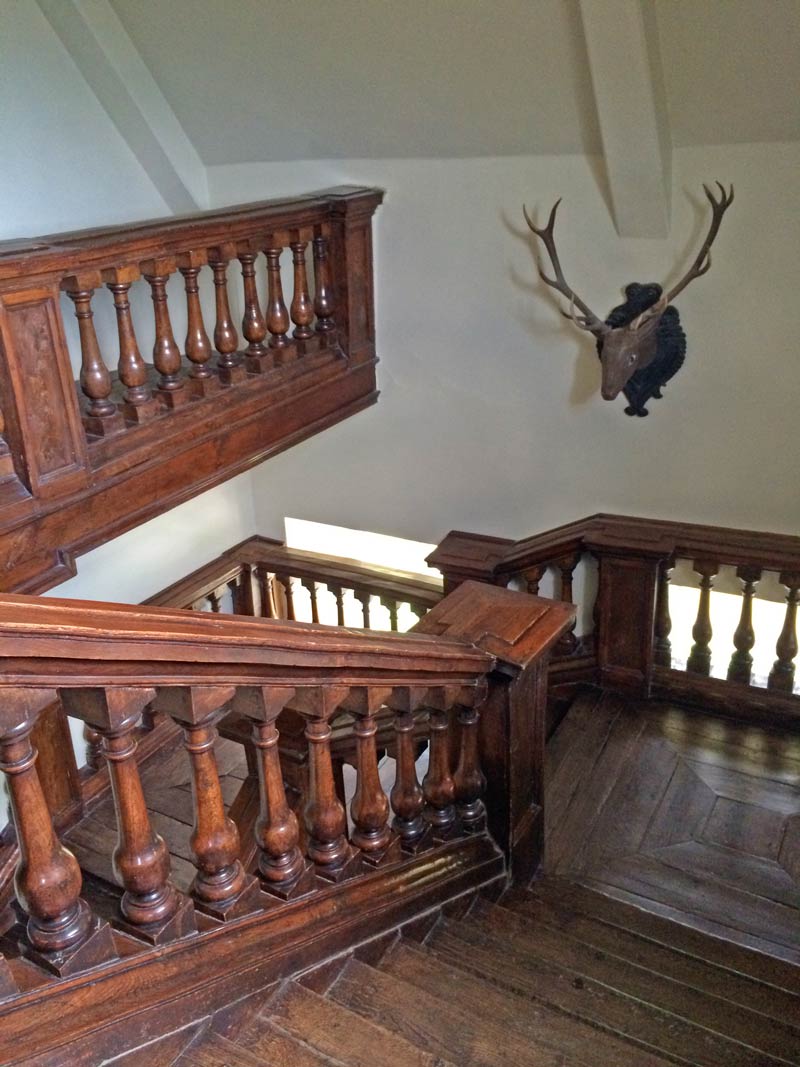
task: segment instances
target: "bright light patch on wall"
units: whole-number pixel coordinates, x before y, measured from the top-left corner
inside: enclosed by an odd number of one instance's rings
[[[425,563],[425,557],[433,551],[435,545],[392,536],[287,517],[285,521],[285,539],[287,547],[332,555],[418,574],[440,577],[440,572]]]

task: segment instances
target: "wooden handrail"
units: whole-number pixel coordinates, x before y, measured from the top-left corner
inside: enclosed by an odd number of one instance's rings
[[[554,683],[597,681],[643,695],[668,695],[765,722],[768,710],[776,721],[797,723],[800,705],[794,693],[798,642],[796,633],[797,607],[800,600],[800,536],[617,515],[597,514],[516,542],[455,531],[449,533],[427,560],[444,572],[446,590],[453,590],[466,577],[503,585],[513,581],[535,592],[543,572],[548,567],[562,572],[562,590],[571,593],[571,573],[581,556],[595,557],[599,565],[598,595],[594,607],[595,630],[590,640],[562,649],[564,655],[554,663]],[[766,689],[752,685],[753,644],[752,604],[761,576],[773,571],[786,592],[785,618]],[[694,644],[685,671],[673,669],[670,647],[669,579],[676,560],[690,560],[697,575],[701,592],[693,634]],[[721,566],[734,567],[743,600],[732,655],[725,663],[726,678],[711,678],[711,591]]]
[[[341,557],[290,548],[278,541],[260,536],[254,536],[233,547],[214,560],[147,599],[146,604],[182,607],[190,607],[209,594],[231,582],[251,580],[256,567],[267,573],[277,573],[366,594],[382,597],[397,603],[409,603],[424,612],[440,600],[443,594],[443,583],[440,579]]]
[[[0,590],[38,593],[75,572],[74,557],[377,400],[371,218],[384,197],[381,190],[346,186],[289,200],[265,201],[186,216],[0,244]],[[180,274],[184,290],[187,336],[176,338],[170,316],[170,276]],[[93,316],[102,301],[114,311],[118,338],[97,337]],[[75,382],[64,319],[74,313],[79,337],[80,380]],[[294,292],[284,297],[281,268],[291,258]],[[141,322],[156,335],[152,353],[140,349]],[[200,295],[213,280],[214,305],[204,308]],[[145,303],[128,298],[136,284],[149,296]],[[265,276],[267,309],[259,299],[258,275]],[[240,294],[245,314],[239,327],[237,305],[228,292]]]
[[[197,910],[225,923],[264,912],[264,891],[288,902],[381,868],[428,863],[417,855],[491,832],[517,876],[529,879],[541,853],[544,711],[542,677],[548,655],[575,615],[572,607],[477,583],[466,583],[430,610],[414,633],[404,635],[168,609],[0,595],[0,765],[12,796],[19,853],[16,881],[17,902],[27,915],[26,931],[17,935],[26,956],[61,978],[116,961],[117,951],[109,921],[143,945],[163,946],[204,930],[196,921]],[[106,901],[97,913],[84,896],[80,864],[57,837],[37,768],[37,754],[30,738],[39,716],[57,697],[68,714],[84,721],[95,733],[112,782],[118,834],[111,867],[121,893],[116,910]],[[190,843],[197,872],[187,896],[171,883],[169,850],[151,821],[135,755],[139,720],[146,709],[175,723],[182,733],[191,772],[195,823]],[[248,827],[255,840],[259,877],[251,872],[237,824],[226,811],[214,749],[218,723],[231,712],[250,727],[250,758],[258,767],[258,819]],[[286,711],[299,718],[308,754],[304,812],[305,840],[287,800],[279,739]],[[336,789],[331,750],[332,722],[343,714],[352,716],[358,783],[350,808],[352,832]],[[378,773],[377,714],[388,708],[398,757],[395,786],[387,798]],[[430,743],[430,766],[420,788],[413,758],[422,714]]]
[[[24,685],[69,687],[92,684],[137,686],[202,684],[213,677],[215,684],[265,684],[318,685],[336,678],[351,685],[408,683],[410,677],[439,684],[467,684],[486,674],[493,664],[491,656],[460,641],[419,634],[396,635],[277,620],[248,621],[242,618],[170,609],[0,595],[0,687]]]

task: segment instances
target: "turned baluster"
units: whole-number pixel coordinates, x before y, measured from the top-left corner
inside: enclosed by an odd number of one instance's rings
[[[308,834],[308,856],[315,863],[318,875],[329,880],[339,881],[357,869],[357,854],[346,839],[347,821],[345,809],[337,794],[333,770],[330,746],[331,732],[329,721],[349,693],[349,688],[330,686],[298,690],[290,706],[299,713],[314,716],[306,722],[305,735],[308,745],[309,776],[308,799],[304,812],[304,818]]]
[[[565,603],[572,603],[574,572],[580,560],[580,554],[574,554],[555,561],[561,577],[560,600]],[[566,656],[573,654],[577,648],[578,642],[574,632],[578,621],[573,621],[568,629],[559,640],[556,646],[556,654]]]
[[[428,697],[430,738],[429,747],[429,767],[422,784],[423,793],[426,804],[424,813],[436,835],[447,835],[454,827],[456,815],[455,808],[455,783],[451,773],[449,726],[448,712],[454,701],[449,689],[445,687],[431,690]]]
[[[328,251],[328,238],[320,233],[313,238],[313,254],[315,285],[314,309],[317,318],[316,331],[323,334],[335,330],[335,323],[333,317],[333,292]]]
[[[104,765],[102,754],[102,738],[100,734],[85,722],[83,729],[83,737],[86,744],[86,765],[91,769],[97,771],[101,769]]]
[[[125,388],[121,408],[126,418],[135,422],[143,422],[157,412],[157,405],[147,384],[148,376],[147,367],[139,351],[132,322],[128,294],[133,280],[140,276],[137,268],[120,268],[105,273],[113,279],[106,283],[113,296],[116,314],[119,340],[119,352],[118,375]]]
[[[381,604],[389,611],[390,621],[390,627],[391,631],[396,632],[398,631],[398,602],[392,598],[383,596],[381,598]]]
[[[777,658],[768,677],[768,688],[790,693],[794,690],[795,661],[798,651],[797,622],[797,609],[800,602],[800,572],[782,572],[779,577],[781,584],[787,588],[787,608],[781,633],[776,644]]]
[[[221,613],[221,599],[218,593],[218,590],[211,590],[205,595],[212,613]]]
[[[716,562],[700,560],[694,562],[694,570],[701,576],[700,585],[700,593],[697,617],[692,630],[694,641],[687,663],[687,670],[691,672],[706,675],[710,674],[711,660],[710,642],[713,635],[710,613],[711,592],[714,578],[720,568]]]
[[[56,834],[36,767],[37,753],[31,742],[30,736],[40,712],[55,701],[58,694],[52,690],[9,688],[0,692],[0,770],[5,775],[19,850],[19,858],[14,881],[17,902],[27,914],[27,937],[30,955],[57,975],[66,976],[116,955],[108,927],[97,920],[81,897],[82,877],[76,857],[61,844]]]
[[[541,581],[547,569],[546,565],[539,565],[530,567],[523,571],[521,577],[525,581],[527,593],[535,596],[539,595]]]
[[[290,243],[293,259],[294,277],[293,298],[291,304],[291,318],[295,325],[293,336],[299,341],[306,341],[314,336],[312,325],[314,318],[314,306],[310,296],[307,277],[305,253],[306,242],[297,240]]]
[[[386,703],[392,692],[390,687],[355,687],[342,705],[355,716],[354,734],[356,741],[357,783],[350,810],[355,828],[351,836],[352,843],[361,850],[365,861],[375,865],[386,861],[398,851],[399,846],[389,850],[393,838],[389,824],[389,803],[380,781],[376,742],[377,726],[375,715]]]
[[[258,868],[266,889],[284,899],[295,897],[314,888],[315,880],[314,873],[299,849],[300,832],[297,818],[287,801],[279,753],[279,733],[276,726],[277,718],[295,694],[294,688],[265,686],[261,687],[238,687],[234,698],[233,710],[253,721],[252,743],[255,748],[259,782],[259,816],[255,826],[255,837],[259,852]]]
[[[159,399],[169,407],[176,407],[189,398],[184,389],[184,383],[179,373],[182,361],[180,350],[175,340],[169,314],[167,293],[166,288],[169,278],[176,268],[176,261],[172,259],[150,260],[142,264],[143,276],[150,286],[154,309],[155,331],[155,339],[153,351],[153,363],[160,376],[157,385]]]
[[[121,914],[129,931],[155,945],[195,931],[194,912],[190,901],[179,894],[170,881],[170,855],[164,840],[151,827],[135,754],[137,745],[134,731],[144,709],[154,698],[156,690],[124,688],[62,689],[59,694],[66,713],[84,719],[102,735],[103,754],[108,764],[118,828],[118,842],[112,857],[113,872],[124,891],[120,904]]]
[[[750,684],[753,660],[751,651],[755,644],[755,634],[752,623],[752,604],[757,584],[762,576],[761,568],[756,567],[740,566],[736,572],[737,576],[743,583],[741,615],[733,640],[735,651],[731,658],[727,674],[729,680]]]
[[[354,594],[361,605],[363,617],[363,628],[368,629],[371,627],[371,595],[368,591],[362,590],[356,590]]]
[[[660,563],[657,580],[655,612],[654,619],[654,663],[669,668],[672,663],[670,634],[672,627],[669,606],[669,584],[675,561],[669,560]]]
[[[284,595],[286,611],[286,619],[292,622],[296,620],[295,608],[293,594],[293,580],[291,576],[275,574],[275,579],[282,588]]]
[[[344,603],[344,592],[342,587],[333,585],[329,581],[327,584],[328,591],[333,594],[335,598],[337,613],[337,625],[341,626],[345,626]]]
[[[280,265],[281,248],[269,247],[265,251],[267,270],[268,293],[267,308],[267,325],[270,335],[268,344],[271,349],[278,350],[275,357],[284,362],[286,354],[282,350],[286,349],[289,344],[286,334],[290,326],[289,314],[284,302]]]
[[[217,366],[220,379],[225,385],[232,385],[245,379],[246,371],[237,354],[239,339],[231,315],[227,285],[227,272],[230,260],[235,256],[235,245],[224,245],[212,252],[212,257],[209,261],[212,268],[215,291],[215,304],[216,316],[214,332],[214,346],[218,353]]]
[[[273,576],[269,570],[262,564],[256,565],[256,576],[259,584],[261,605],[261,616],[267,618],[280,618],[280,613],[275,601],[275,594],[273,584]]]
[[[459,817],[465,831],[474,832],[485,828],[486,818],[483,797],[486,786],[486,779],[481,769],[479,753],[479,706],[486,694],[485,685],[482,689],[472,688],[464,691],[458,702],[459,709],[460,743],[458,762],[454,775],[454,794]]]
[[[101,284],[100,273],[84,278],[72,277],[64,280],[62,286],[74,304],[81,345],[81,368],[79,380],[81,388],[88,401],[83,421],[88,432],[102,437],[124,429],[124,420],[115,403],[111,400],[112,384],[111,375],[101,355],[94,325],[91,303],[95,288]]]
[[[396,741],[396,777],[390,796],[391,805],[394,816],[392,826],[399,836],[404,850],[414,852],[419,850],[429,837],[429,825],[423,815],[425,799],[417,778],[416,765],[416,724],[413,712],[423,705],[428,691],[422,687],[399,687],[393,691],[388,700],[389,705],[395,713],[394,726]]]
[[[256,283],[255,264],[257,253],[245,250],[238,253],[242,271],[244,298],[244,313],[242,323],[242,334],[249,344],[245,351],[248,369],[254,373],[260,373],[272,367],[272,358],[263,342],[267,332],[266,322],[261,312]]]
[[[203,911],[221,920],[228,920],[252,911],[258,906],[259,888],[256,878],[246,873],[239,858],[239,834],[235,823],[226,815],[214,747],[218,735],[216,724],[224,714],[235,693],[234,686],[192,686],[160,688],[155,703],[156,710],[165,712],[183,728],[185,748],[190,758],[194,807],[194,825],[190,842],[198,869],[191,891],[197,906]]]
[[[302,586],[309,592],[312,618],[312,623],[319,623],[318,597],[317,584],[313,579],[301,579]]]
[[[199,295],[198,277],[202,266],[207,263],[206,253],[193,251],[180,257],[179,268],[184,278],[187,306],[187,333],[185,343],[186,356],[193,365],[188,376],[192,390],[202,397],[219,389],[219,380],[208,365],[212,352],[211,342],[205,329]]]

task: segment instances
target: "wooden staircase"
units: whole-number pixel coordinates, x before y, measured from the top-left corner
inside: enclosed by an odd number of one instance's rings
[[[703,1067],[762,1067],[800,1063],[800,970],[747,949],[724,945],[724,962],[719,941],[557,878],[544,878],[529,889],[510,890],[496,902],[481,897],[417,924],[406,933],[379,939],[282,984],[269,988],[146,1051],[148,1064],[181,1067],[468,1067],[656,1067],[670,1062]],[[128,1056],[124,1067],[140,1062]]]

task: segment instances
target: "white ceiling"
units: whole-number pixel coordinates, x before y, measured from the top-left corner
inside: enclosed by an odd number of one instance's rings
[[[452,157],[599,152],[600,142],[578,0],[228,0],[112,0],[112,5],[205,164],[323,158]],[[658,14],[647,22],[661,52],[672,140],[675,145],[800,139],[800,0],[645,0]],[[623,42],[618,62],[627,63]]]

